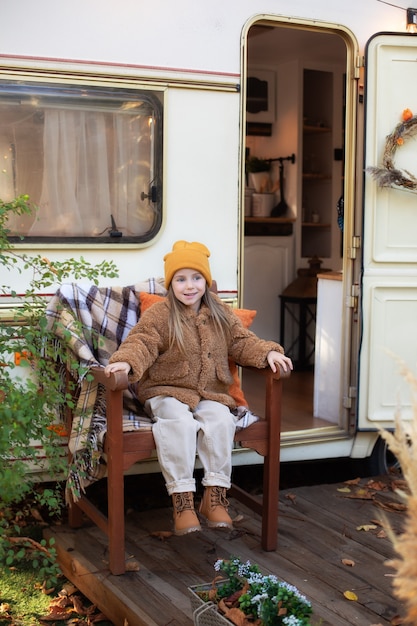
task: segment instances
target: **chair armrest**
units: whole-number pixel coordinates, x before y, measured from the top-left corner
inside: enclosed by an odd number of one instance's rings
[[[96,382],[100,383],[108,389],[112,391],[124,390],[128,388],[128,376],[123,372],[113,372],[108,378],[104,372],[104,368],[100,367],[93,367],[89,370],[89,374],[91,374]]]
[[[285,379],[289,378],[291,374],[291,370],[284,371],[281,367],[278,367],[276,372],[274,373],[269,366],[262,368],[258,368],[250,366],[239,366],[248,371],[255,372],[273,379],[276,380]]]

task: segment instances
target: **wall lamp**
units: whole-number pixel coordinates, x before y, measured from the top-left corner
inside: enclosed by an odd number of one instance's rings
[[[407,32],[412,33],[417,33],[417,9],[415,8],[407,8],[406,12],[407,18]]]

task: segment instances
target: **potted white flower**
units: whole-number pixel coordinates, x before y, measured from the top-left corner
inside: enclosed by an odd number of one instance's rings
[[[247,158],[245,165],[248,186],[254,188],[256,193],[268,193],[270,190],[270,178],[269,174],[271,167],[271,162],[268,160],[259,158],[254,156],[251,156]]]
[[[248,561],[243,564],[239,558],[232,557],[228,560],[218,560],[214,566],[215,570],[220,573],[211,584],[199,585],[189,588],[192,596],[191,601],[195,623],[201,626],[223,624],[255,624],[259,626],[309,626],[312,613],[311,603],[299,591],[296,587],[280,580],[275,575],[263,575],[257,565],[253,565]]]

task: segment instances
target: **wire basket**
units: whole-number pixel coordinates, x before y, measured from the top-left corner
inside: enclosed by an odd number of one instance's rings
[[[220,613],[216,603],[210,601],[206,602],[199,596],[197,592],[208,591],[213,588],[213,583],[207,583],[188,587],[193,615],[193,624],[196,626],[230,626],[231,622]],[[224,583],[226,581],[217,581],[214,586],[218,586]]]

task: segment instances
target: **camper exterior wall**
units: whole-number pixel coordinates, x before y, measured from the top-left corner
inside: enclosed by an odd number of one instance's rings
[[[112,257],[121,273],[114,283],[130,284],[138,280],[163,274],[163,256],[177,239],[201,239],[211,250],[212,273],[220,290],[239,298],[239,284],[242,267],[240,252],[242,241],[243,168],[241,75],[245,76],[242,47],[247,31],[253,23],[263,18],[281,20],[288,25],[300,23],[315,25],[320,23],[349,30],[359,45],[359,53],[363,55],[367,41],[377,32],[405,32],[406,10],[378,0],[279,0],[253,0],[198,2],[194,0],[155,0],[150,3],[134,0],[120,0],[116,4],[100,0],[74,0],[70,2],[16,0],[2,4],[0,11],[0,77],[51,77],[55,80],[91,80],[111,86],[122,84],[155,89],[160,92],[164,107],[163,224],[156,238],[144,245],[122,244],[88,246],[84,244],[24,245],[25,251],[40,252],[56,260],[81,254],[92,263]],[[358,446],[351,429],[344,428],[333,441],[313,439],[292,445],[288,440],[283,447],[283,460],[369,455],[377,434],[362,434],[362,443]],[[361,163],[362,140],[359,136],[357,159],[351,154],[347,170],[354,179],[355,163]],[[25,290],[27,277],[24,273],[9,281],[19,293]],[[417,7],[417,0],[409,0],[406,6]],[[294,255],[287,265],[292,268],[296,264]],[[362,202],[358,197],[358,212]]]
[[[162,274],[162,256],[177,238],[202,238],[212,250],[213,275],[217,277],[220,290],[237,292],[239,271],[240,175],[240,96],[238,92],[241,70],[241,38],[245,28],[258,18],[269,15],[291,20],[317,20],[342,25],[350,29],[363,47],[367,39],[379,30],[404,30],[405,12],[384,3],[376,5],[375,0],[353,0],[348,4],[340,0],[334,2],[302,0],[296,2],[268,0],[256,3],[250,0],[231,3],[216,1],[204,6],[191,0],[173,3],[168,0],[155,0],[152,4],[123,0],[115,4],[77,0],[70,4],[44,0],[35,4],[21,0],[1,6],[0,65],[5,68],[54,70],[58,67],[76,75],[86,69],[100,75],[130,76],[136,81],[153,78],[163,83],[170,79],[223,84],[229,91],[215,91],[170,87],[165,90],[164,113],[164,223],[156,240],[141,248],[111,247],[111,253],[120,268],[119,281],[125,283],[154,274]],[[83,247],[82,254],[96,261],[108,256],[108,251]],[[68,251],[61,246],[50,254],[57,259],[71,255],[77,246]],[[16,289],[24,289],[24,277],[16,276]]]
[[[15,0],[1,6],[1,32],[0,53],[8,55],[86,60],[108,63],[131,64],[153,68],[167,68],[235,74],[240,72],[240,39],[243,27],[252,18],[263,14],[315,20],[344,25],[354,33],[362,49],[367,41],[376,31],[404,31],[406,7],[417,6],[415,1],[407,2],[403,10],[377,0],[333,0],[329,2],[325,0],[279,0],[241,0],[230,1],[214,0],[209,3],[200,3],[193,0],[180,0],[174,3],[169,0],[155,0],[149,3],[135,0],[120,0],[116,3],[76,0],[70,3],[58,3],[53,0],[41,0],[34,4],[27,0]]]
[[[212,252],[212,270],[218,281],[220,290],[237,292],[238,224],[239,103],[237,91],[212,91],[173,88],[164,91],[164,143],[163,224],[156,238],[144,245],[124,244],[121,239],[112,244],[34,244],[29,242],[17,245],[26,252],[43,253],[52,260],[60,260],[82,254],[87,260],[98,262],[111,256],[119,270],[119,276],[108,283],[130,284],[154,276],[163,276],[163,255],[172,248],[173,242],[178,239],[194,240],[203,239]],[[18,292],[24,292],[27,284],[25,273],[17,274],[10,282]],[[107,66],[100,68],[100,73],[109,76],[115,69]],[[39,61],[30,61],[30,72],[41,65]],[[54,61],[54,67],[68,72],[68,64],[63,67]]]

